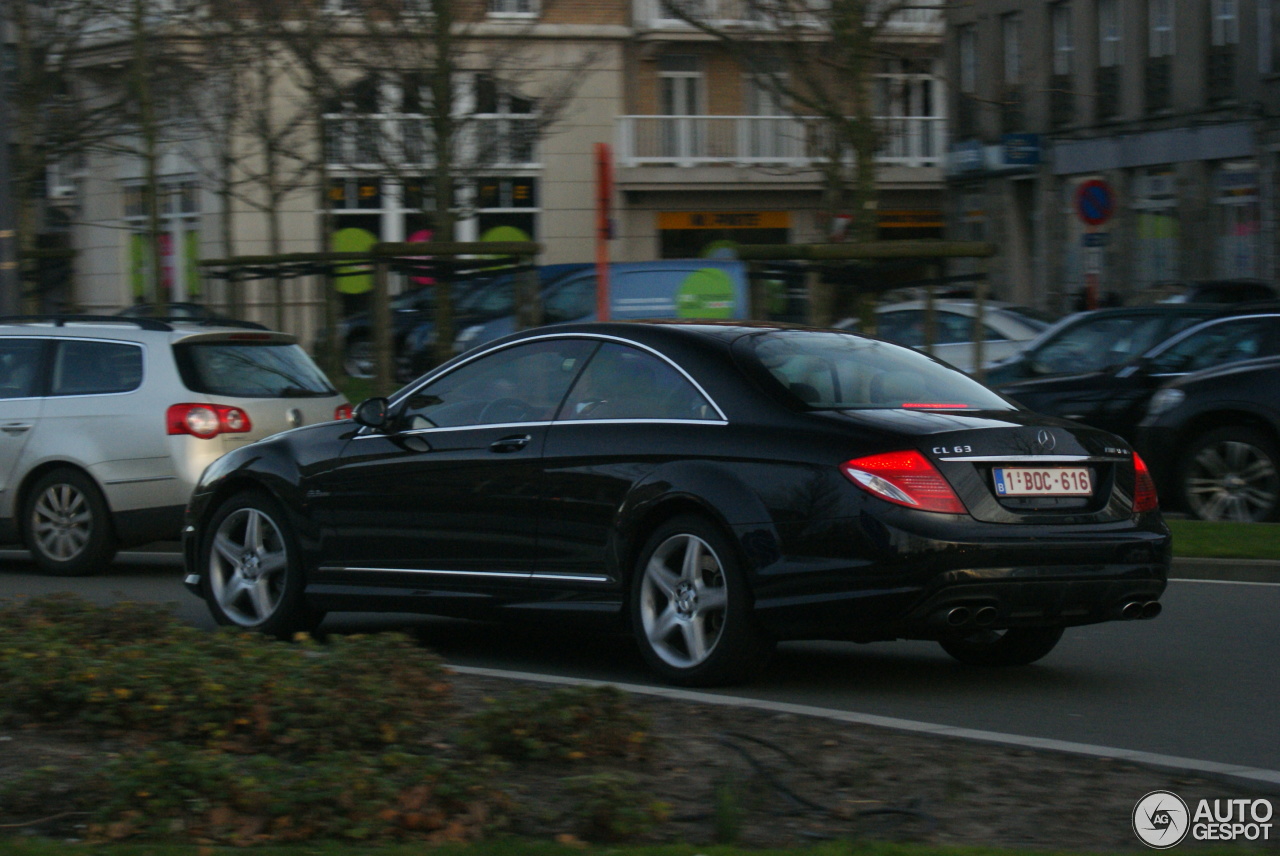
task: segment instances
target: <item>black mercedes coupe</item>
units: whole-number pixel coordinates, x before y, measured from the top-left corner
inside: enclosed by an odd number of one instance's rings
[[[648,664],[668,681],[691,686],[749,680],[779,639],[935,640],[962,663],[1024,665],[1049,654],[1067,626],[1156,616],[1170,563],[1170,544],[1151,478],[1128,444],[1109,433],[1029,412],[941,362],[906,348],[847,332],[745,322],[635,322],[576,324],[525,330],[458,357],[387,398],[364,401],[352,420],[302,427],[230,452],[207,469],[188,507],[184,541],[188,586],[204,598],[217,621],[282,637],[313,630],[330,611],[395,611],[487,618],[518,614],[606,620],[631,630]]]

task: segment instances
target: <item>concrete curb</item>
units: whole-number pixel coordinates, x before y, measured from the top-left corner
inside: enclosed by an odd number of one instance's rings
[[[1266,560],[1190,558],[1174,557],[1169,578],[1179,579],[1267,583],[1280,584],[1280,561]]]

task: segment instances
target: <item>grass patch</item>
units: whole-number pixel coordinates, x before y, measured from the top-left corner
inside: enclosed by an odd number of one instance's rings
[[[1176,557],[1280,560],[1280,524],[1220,522],[1170,519],[1167,523],[1173,535],[1173,552]]]

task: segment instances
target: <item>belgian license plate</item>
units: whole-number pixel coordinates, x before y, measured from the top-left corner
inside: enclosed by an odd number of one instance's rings
[[[1004,468],[998,467],[993,469],[996,493],[1001,496],[1091,496],[1093,491],[1089,468]]]

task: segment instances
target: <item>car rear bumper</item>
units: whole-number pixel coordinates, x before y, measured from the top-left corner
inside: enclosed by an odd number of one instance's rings
[[[1145,527],[1089,527],[1085,532],[1050,532],[1040,527],[1030,528],[1025,539],[947,541],[921,532],[891,531],[878,548],[862,543],[843,557],[781,557],[766,567],[757,567],[755,612],[764,629],[781,639],[821,638],[872,641],[905,638],[937,639],[971,629],[1081,625],[1134,617],[1153,617],[1160,607],[1141,608],[1158,599],[1165,589],[1171,560],[1170,537],[1156,514]]]

